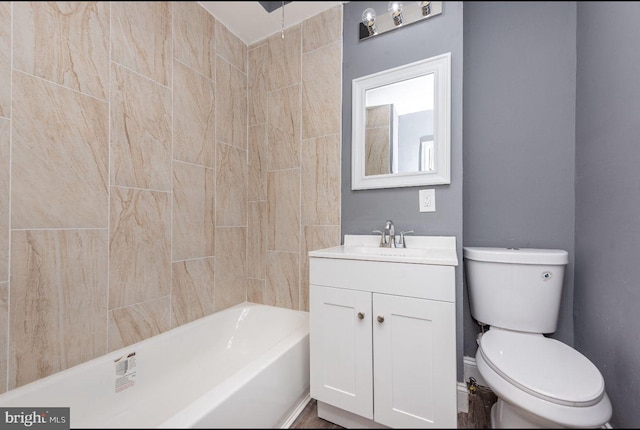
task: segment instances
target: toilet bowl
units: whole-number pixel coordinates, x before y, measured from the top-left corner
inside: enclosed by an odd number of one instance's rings
[[[508,331],[493,327],[480,337],[476,358],[477,367],[484,379],[498,397],[498,402],[492,407],[492,427],[497,428],[581,428],[600,427],[610,419],[612,412],[611,403],[604,389],[604,381],[598,369],[583,355],[562,342],[537,334]]]
[[[475,362],[482,377],[499,399],[492,408],[491,418],[492,428],[597,428],[607,423],[612,414],[612,405],[606,393],[604,379],[598,369],[587,357],[564,343],[544,335],[556,330],[564,271],[568,258],[566,251],[559,250],[488,248],[464,248],[465,270],[472,315],[487,330],[479,336]]]

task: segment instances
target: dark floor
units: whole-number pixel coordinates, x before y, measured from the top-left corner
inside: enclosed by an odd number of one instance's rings
[[[497,399],[494,393],[488,388],[482,386],[478,386],[474,393],[469,393],[469,413],[458,413],[458,428],[468,428],[472,429],[491,428],[490,421],[490,409]],[[291,426],[291,428],[298,429],[343,429],[338,425],[325,420],[317,416],[317,403],[313,398]]]

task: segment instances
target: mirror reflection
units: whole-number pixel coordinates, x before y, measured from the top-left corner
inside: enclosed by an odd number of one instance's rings
[[[450,183],[450,103],[451,95],[450,74],[451,52],[357,78],[352,80],[352,181],[351,186],[353,190],[418,186]]]
[[[425,75],[366,90],[365,95],[365,176],[415,172],[426,172],[435,171],[434,118],[434,72]]]

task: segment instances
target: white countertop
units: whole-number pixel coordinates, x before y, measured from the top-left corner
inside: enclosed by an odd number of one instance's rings
[[[438,265],[458,266],[458,260],[456,250],[456,238],[452,236],[405,236],[406,248],[393,248],[379,247],[380,235],[345,235],[344,245],[309,252],[309,257],[347,259],[392,262]]]

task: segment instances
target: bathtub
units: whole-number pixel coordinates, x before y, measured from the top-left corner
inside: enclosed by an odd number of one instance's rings
[[[71,428],[269,428],[288,427],[309,399],[309,344],[308,313],[249,303],[243,303],[168,331],[148,339],[15,389],[0,395],[0,407],[69,407]]]

